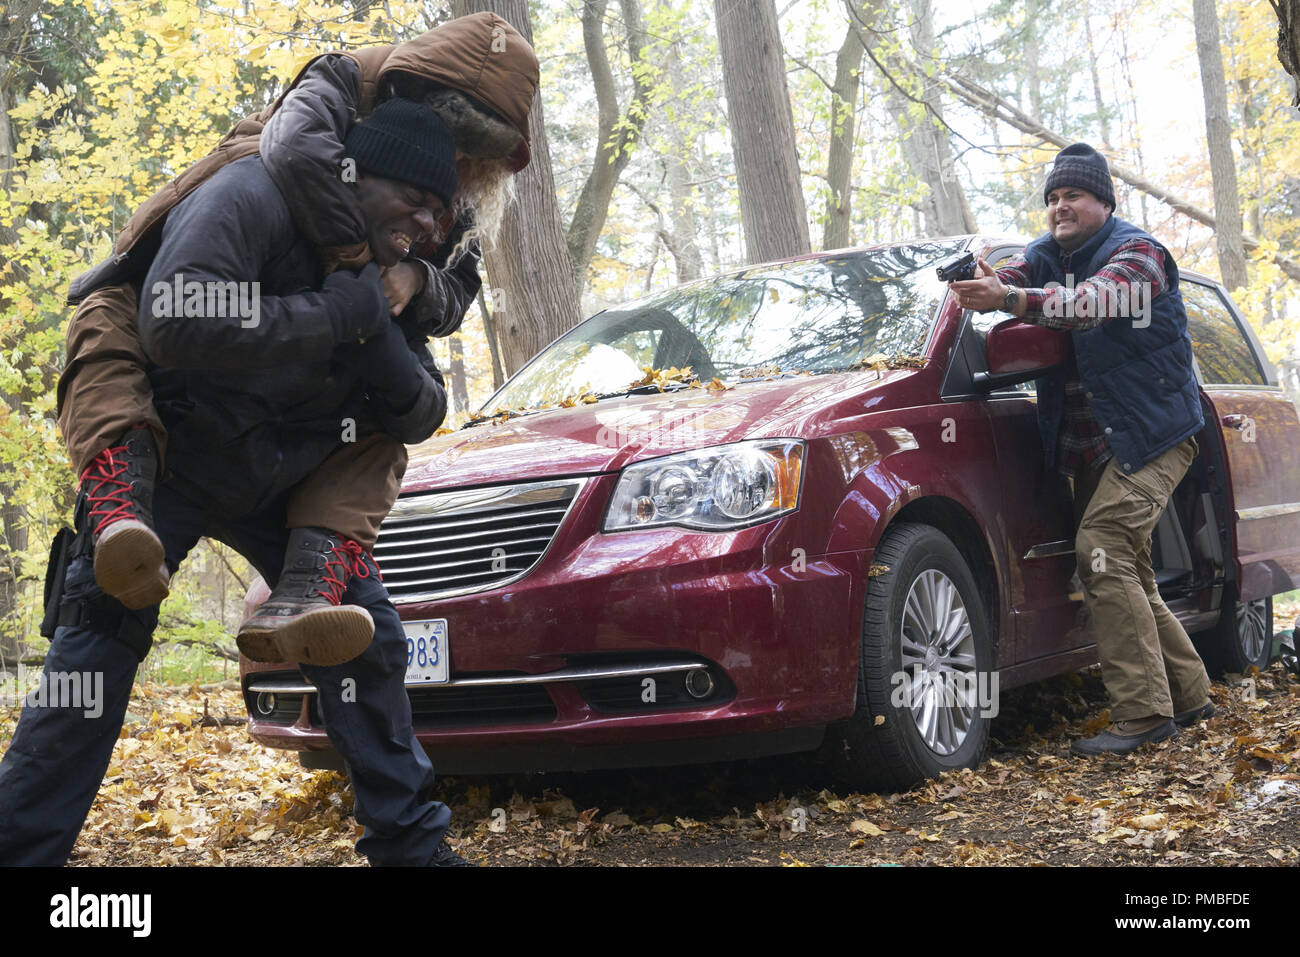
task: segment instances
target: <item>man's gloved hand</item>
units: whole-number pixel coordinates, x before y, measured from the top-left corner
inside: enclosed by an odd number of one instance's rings
[[[386,327],[355,348],[360,374],[371,387],[371,393],[378,393],[393,411],[399,413],[407,411],[415,401],[423,381],[418,360],[406,342],[405,336],[398,324],[386,319]]]
[[[321,291],[329,297],[331,314],[340,342],[356,342],[381,333],[390,324],[389,317],[390,305],[385,293],[378,266],[371,261],[358,273],[341,269],[331,273],[325,280]]]

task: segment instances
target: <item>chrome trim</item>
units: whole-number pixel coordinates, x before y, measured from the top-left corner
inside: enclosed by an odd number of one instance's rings
[[[269,682],[256,683],[250,682],[246,690],[252,693],[288,694],[307,693],[316,692],[314,684],[293,683],[289,681]]]
[[[637,666],[572,668],[539,674],[454,679],[450,681],[437,683],[425,681],[407,682],[405,688],[437,687],[444,688],[491,687],[577,681],[668,674],[708,668],[699,661],[679,661]],[[302,683],[278,682],[250,682],[246,690],[253,693],[279,693],[310,694],[318,691],[314,684],[303,678]]]
[[[430,545],[446,542],[466,542],[476,539],[487,538],[499,534],[499,530],[490,529],[485,531],[465,531],[450,535],[420,537],[419,541]],[[424,532],[439,528],[439,523],[418,525],[402,525],[399,530],[403,534],[414,532]],[[528,531],[539,530],[551,527],[551,523],[522,526],[514,531]],[[499,514],[497,518],[468,519],[463,525],[469,526],[500,520]],[[524,513],[514,513],[511,518],[532,518],[536,513],[530,512]],[[549,509],[543,514],[563,516],[563,509]],[[397,543],[386,547],[405,547],[410,543]],[[445,524],[441,527],[446,528]]]
[[[443,492],[434,491],[414,494],[398,499],[388,516],[401,522],[424,517],[471,516],[478,512],[518,505],[544,506],[554,502],[557,506],[519,515],[561,515],[554,523],[554,531],[539,554],[532,558],[527,567],[508,577],[489,582],[427,591],[390,598],[395,606],[403,606],[469,595],[511,585],[525,577],[545,559],[587,484],[589,478],[576,478]],[[378,561],[382,559],[386,544],[381,539],[373,551]],[[420,531],[423,527],[416,525],[393,529],[393,533]],[[407,570],[395,570],[392,574],[395,585]],[[469,517],[462,520],[470,525],[493,519],[476,519]],[[560,504],[571,489],[572,495],[561,513]],[[477,577],[485,573],[470,573],[461,577]],[[470,532],[464,537],[473,537],[476,533]],[[418,546],[420,541],[409,543]]]
[[[1062,556],[1074,553],[1074,539],[1067,539],[1034,545],[1027,551],[1022,560],[1031,560]]]
[[[1202,383],[1201,387],[1207,392],[1215,391],[1220,392],[1266,392],[1276,394],[1285,394],[1285,389],[1279,385],[1242,384],[1222,383]]]
[[[687,672],[684,684],[688,693],[697,700],[709,697],[716,688],[716,684],[709,669],[705,667],[700,667]],[[707,684],[706,688],[702,691],[697,693],[692,687],[692,680],[696,674],[702,674]]]
[[[563,508],[553,507],[548,509],[514,513],[511,517],[530,518],[563,514]],[[439,527],[437,523],[418,525],[408,524],[401,527],[400,531],[404,533],[410,532],[425,531]],[[499,519],[492,516],[464,519],[463,525],[470,526],[493,522]],[[463,539],[477,536],[481,537],[486,533],[480,531],[466,533],[457,537]],[[400,519],[406,523],[425,516],[415,515]],[[427,541],[438,541],[451,540],[445,537],[441,538],[423,539]],[[531,528],[539,526],[527,526]],[[490,530],[487,534],[493,534]]]
[[[1300,503],[1289,503],[1275,505],[1261,506],[1238,510],[1236,514],[1238,521],[1245,521],[1275,517],[1296,513],[1300,513]]]
[[[437,563],[420,565],[393,571],[390,575],[390,581],[396,581],[397,576],[411,574],[429,572],[447,569],[463,568],[477,564],[491,564],[493,560],[490,556],[470,561],[454,561],[447,563]],[[509,557],[516,558],[531,557],[534,564],[542,550],[531,549],[518,552]],[[494,572],[490,569],[483,572],[468,573],[468,575],[448,576],[449,578],[466,577],[477,577],[486,574],[490,574]],[[403,558],[424,557],[418,555],[410,556],[403,556]]]
[[[427,515],[433,516],[449,512],[466,513],[522,504],[541,504],[563,500],[567,488],[585,483],[585,479],[571,479],[559,481],[536,483],[518,483],[505,486],[445,492],[433,491],[413,494],[398,499],[388,516],[400,520]]]

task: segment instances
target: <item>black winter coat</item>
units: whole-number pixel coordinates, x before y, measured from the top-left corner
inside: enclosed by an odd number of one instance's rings
[[[266,509],[311,472],[338,446],[350,422],[362,421],[372,409],[383,429],[405,442],[421,441],[439,425],[445,405],[442,383],[419,331],[408,330],[412,367],[393,373],[419,376],[422,384],[413,409],[397,416],[379,399],[367,403],[366,387],[354,364],[356,346],[348,343],[350,325],[336,297],[321,291],[325,270],[315,246],[296,228],[288,206],[256,155],[226,165],[168,214],[159,247],[140,292],[139,326],[158,410],[169,433],[167,465],[175,485],[196,501],[229,518]],[[233,307],[193,309],[203,315],[176,315],[176,305],[189,301],[192,283],[258,283],[256,312]],[[252,290],[245,284],[242,305],[251,303]]]

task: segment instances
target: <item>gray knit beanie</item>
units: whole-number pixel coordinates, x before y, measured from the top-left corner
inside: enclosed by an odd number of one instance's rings
[[[1045,205],[1052,190],[1069,186],[1080,188],[1092,193],[1102,202],[1109,204],[1114,211],[1116,202],[1113,182],[1106,159],[1087,143],[1076,143],[1061,149],[1047,178],[1043,193]]]

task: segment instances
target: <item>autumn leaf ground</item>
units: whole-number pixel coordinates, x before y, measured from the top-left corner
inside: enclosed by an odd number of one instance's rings
[[[1068,755],[1068,741],[1101,727],[1106,694],[1095,671],[1071,675],[1003,693],[989,757],[978,769],[951,773],[905,794],[860,794],[841,790],[814,758],[801,756],[708,766],[579,774],[442,778],[438,796],[453,808],[452,844],[462,855],[485,865],[987,865],[1297,865],[1300,857],[1300,683],[1277,665],[1255,677],[1253,701],[1236,684],[1216,683],[1212,692],[1218,715],[1130,758],[1085,761]],[[72,856],[73,865],[363,865],[352,846],[360,829],[351,816],[351,793],[343,774],[304,770],[294,756],[252,744],[243,726],[215,722],[244,715],[238,692],[147,684],[137,689],[110,768]],[[0,749],[6,748],[19,712],[0,707]],[[1279,606],[1277,628],[1294,622],[1295,607]]]

